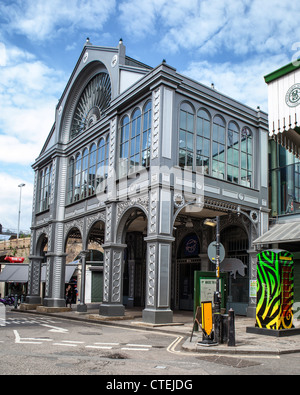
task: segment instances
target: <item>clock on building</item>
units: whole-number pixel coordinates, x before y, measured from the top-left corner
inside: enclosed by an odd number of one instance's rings
[[[87,129],[97,122],[104,114],[105,111],[109,105],[111,100],[111,87],[109,75],[106,73],[102,72],[93,77],[85,87],[79,99],[76,107],[74,113],[71,129],[70,137],[73,138]]]

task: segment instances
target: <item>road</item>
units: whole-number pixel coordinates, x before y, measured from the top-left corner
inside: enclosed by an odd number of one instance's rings
[[[188,376],[217,375],[296,374],[300,374],[300,353],[280,356],[221,356],[186,352],[181,349],[182,337],[151,330],[124,328],[116,326],[89,323],[27,313],[11,312],[7,308],[5,318],[0,319],[0,367],[1,375],[100,375],[105,376],[105,385],[117,386],[118,382],[112,380],[112,375],[129,375],[136,381],[139,375],[147,375],[152,379],[157,376],[173,376],[172,380],[168,382],[153,381],[153,387],[169,385],[169,391],[173,385],[187,386],[192,384]],[[154,390],[167,388],[151,388]]]

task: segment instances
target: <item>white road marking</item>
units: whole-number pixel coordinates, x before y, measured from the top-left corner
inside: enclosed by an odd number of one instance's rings
[[[51,328],[53,328],[49,330],[50,332],[63,333],[67,333],[68,331],[68,329],[66,329],[58,327],[53,326],[46,324],[39,324],[42,326]]]
[[[53,343],[53,345],[61,346],[76,347],[77,347],[77,344],[65,343]]]
[[[121,350],[132,351],[149,351],[149,348],[140,348],[128,347],[125,347],[121,348]]]
[[[62,340],[63,343],[67,343],[82,344],[86,342],[81,341],[77,341],[67,340]]]
[[[91,345],[87,345],[89,346],[85,346],[85,348],[101,349],[111,350],[112,348],[112,346],[103,346]]]
[[[150,348],[153,346],[151,345],[136,344],[126,344],[126,346],[131,347],[139,347],[146,348]]]
[[[15,335],[15,343],[19,343],[32,344],[42,344],[42,342],[38,341],[29,341],[26,339],[21,339],[20,335],[19,335],[18,331],[14,330],[13,331]],[[23,341],[24,340],[26,341]]]

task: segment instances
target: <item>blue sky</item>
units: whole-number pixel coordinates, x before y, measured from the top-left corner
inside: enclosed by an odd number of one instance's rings
[[[264,75],[292,61],[293,57],[300,54],[300,27],[298,19],[300,8],[299,2],[282,0],[158,0],[0,0],[0,223],[6,228],[17,229],[19,191],[18,184],[23,182],[27,185],[22,190],[21,229],[29,229],[31,224],[33,185],[33,173],[31,166],[41,149],[54,121],[54,110],[85,43],[87,36],[94,45],[115,47],[122,36],[128,55],[154,67],[164,59],[179,72],[208,85],[213,82],[217,90],[255,108],[259,106],[267,113],[267,88],[263,79]]]

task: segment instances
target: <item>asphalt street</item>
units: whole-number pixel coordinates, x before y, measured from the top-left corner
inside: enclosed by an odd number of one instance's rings
[[[62,318],[17,312],[11,312],[7,308],[5,319],[0,320],[0,370],[2,375],[99,375],[104,376],[104,385],[117,386],[117,382],[111,381],[112,376],[127,375],[136,380],[141,374],[150,377],[173,377],[173,381],[169,381],[170,391],[174,383],[174,377],[182,381],[180,385],[186,386],[193,383],[186,381],[190,378],[196,384],[197,378],[208,375],[243,375],[300,374],[300,353],[277,355],[226,355],[186,351],[182,346],[187,337],[165,332],[158,329],[149,330],[135,327],[131,328],[107,324],[76,321]],[[152,386],[163,385],[162,382],[156,382]]]

